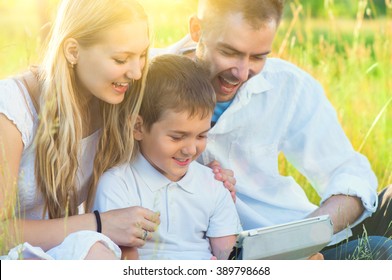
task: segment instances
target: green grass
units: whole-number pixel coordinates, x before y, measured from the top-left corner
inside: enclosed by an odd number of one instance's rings
[[[376,17],[368,20],[363,19],[364,10],[359,9],[358,17],[353,19],[338,19],[333,16],[333,7],[329,7],[329,16],[322,20],[309,18],[296,0],[289,9],[281,25],[274,44],[274,56],[279,56],[296,64],[307,71],[319,80],[323,86],[329,99],[336,109],[340,121],[354,148],[361,151],[368,158],[379,181],[379,190],[392,183],[392,34],[392,11],[388,10],[389,17],[385,18]],[[41,26],[34,1],[18,1],[5,5],[0,1],[0,68],[0,79],[13,74],[26,68],[37,61],[41,41],[39,37]],[[159,1],[142,0],[148,13],[152,15],[151,24],[154,30],[154,46],[161,47],[173,43],[187,33],[187,21],[195,7],[195,1],[177,0],[168,5]],[[309,185],[306,179],[302,176],[281,156],[280,161],[280,169],[283,174],[293,176],[303,187],[312,202],[318,203],[319,197]],[[55,0],[50,2],[49,17],[50,19]]]
[[[360,16],[357,20],[333,19],[320,21],[300,15],[296,20],[293,30],[287,35],[288,26],[294,21],[284,21],[277,39],[276,46],[279,50],[285,39],[287,43],[284,49],[279,52],[280,56],[291,61],[309,72],[321,82],[329,99],[336,109],[340,121],[354,148],[367,156],[379,181],[379,190],[392,183],[392,78],[392,18],[381,18],[373,20],[363,20]],[[311,189],[307,181],[290,166],[282,156],[281,161],[281,172],[294,176],[301,183],[311,200],[317,203],[319,199],[318,195]]]

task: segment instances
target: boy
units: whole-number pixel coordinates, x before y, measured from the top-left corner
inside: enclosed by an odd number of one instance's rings
[[[113,168],[107,171],[99,181],[94,209],[102,211],[139,205],[160,213],[161,224],[153,235],[138,251],[140,259],[227,259],[241,228],[235,206],[228,190],[222,187],[220,182],[216,181],[211,169],[200,164],[195,161],[204,150],[215,104],[215,95],[207,71],[189,58],[173,55],[163,55],[152,61],[147,77],[145,92],[139,114],[134,127],[134,137],[137,143],[138,152],[134,162]],[[123,258],[130,259],[136,256],[131,248],[123,248]],[[141,226],[141,234],[145,240],[148,234]]]

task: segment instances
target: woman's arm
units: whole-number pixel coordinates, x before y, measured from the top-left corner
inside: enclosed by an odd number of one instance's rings
[[[17,204],[17,182],[19,171],[19,167],[23,150],[22,135],[15,125],[6,117],[0,113],[0,219],[3,225],[0,230],[5,242],[4,247],[10,249],[18,244],[26,241],[35,246],[40,246],[45,250],[60,244],[68,232],[75,228],[81,227],[93,229],[95,221],[91,215],[85,217],[80,219],[70,219],[66,224],[63,219],[40,221],[17,220],[13,216],[13,212]]]
[[[12,214],[17,204],[17,180],[19,171],[19,167],[23,149],[23,144],[20,132],[12,122],[2,114],[0,114],[0,220],[3,224],[0,228],[0,234],[5,237],[6,243],[4,247],[9,249],[23,242],[28,242],[32,245],[41,247],[45,251],[58,245],[63,241],[65,237],[71,233],[82,230],[91,230],[95,231],[97,227],[95,216],[91,213],[58,219],[44,220],[29,220],[15,219]],[[159,217],[153,212],[147,209],[140,207],[130,207],[101,213],[102,227],[102,232],[114,241],[117,245],[134,246],[142,246],[146,242],[142,239],[144,230],[152,232],[156,229],[159,222]]]
[[[8,249],[24,242],[29,242],[31,245],[40,247],[45,251],[58,245],[70,234],[82,230],[86,230],[97,231],[97,225],[94,213],[89,213],[87,214],[77,215],[65,218],[45,220],[26,220],[8,219],[9,230],[6,230],[11,237],[19,236],[15,239],[9,240]],[[101,213],[102,227],[102,233],[109,237],[112,241],[119,245],[134,247],[140,247],[145,244],[145,240],[143,240],[144,230],[150,232],[154,232],[159,221],[152,211],[141,207],[130,207]],[[146,239],[150,239],[152,235],[149,233]]]
[[[16,201],[17,193],[17,184],[16,184],[18,176],[20,162],[23,149],[22,135],[12,122],[2,114],[0,114],[0,219],[3,220],[8,218],[14,209],[14,205]]]
[[[227,260],[235,244],[236,240],[236,235],[228,235],[230,236],[218,237],[210,237],[210,244],[212,249],[212,253],[214,257],[215,257],[219,260]]]

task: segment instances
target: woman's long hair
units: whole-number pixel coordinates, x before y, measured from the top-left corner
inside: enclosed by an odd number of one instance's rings
[[[36,149],[35,172],[38,188],[44,197],[44,214],[48,213],[50,219],[78,214],[77,172],[79,165],[80,144],[84,130],[89,128],[84,124],[88,123],[85,105],[82,109],[83,100],[81,95],[77,92],[75,82],[75,73],[65,56],[63,46],[65,39],[74,38],[84,47],[89,47],[99,42],[102,31],[121,23],[129,23],[141,20],[147,20],[144,10],[137,1],[131,0],[64,0],[60,5],[43,60],[40,80],[42,89],[39,122],[35,141]],[[116,164],[127,160],[133,154],[132,117],[137,115],[141,102],[145,73],[142,79],[136,82],[121,104],[113,105],[100,101],[100,106],[103,117],[103,129],[96,155],[92,182],[93,190],[89,189],[89,195],[95,194],[95,185],[98,177],[102,172]],[[92,197],[87,199],[91,203]]]

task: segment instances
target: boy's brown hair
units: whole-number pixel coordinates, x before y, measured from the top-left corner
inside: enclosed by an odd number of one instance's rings
[[[210,81],[208,71],[200,64],[187,57],[178,55],[162,55],[155,58],[150,62],[149,69],[146,80],[146,85],[141,107],[139,113],[143,120],[143,125],[148,131],[154,123],[158,121],[166,110],[173,110],[176,112],[188,112],[190,117],[197,117],[204,118],[213,112],[215,105],[215,93]]]

